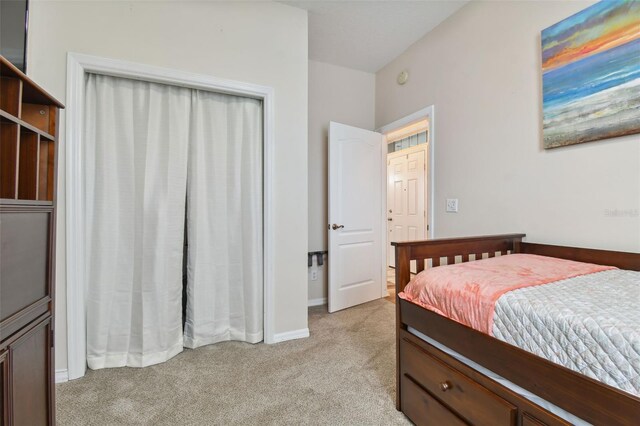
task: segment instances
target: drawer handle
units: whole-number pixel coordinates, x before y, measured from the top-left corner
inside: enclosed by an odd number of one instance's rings
[[[440,383],[440,389],[444,392],[451,389],[452,387],[452,385],[447,381],[445,381]]]

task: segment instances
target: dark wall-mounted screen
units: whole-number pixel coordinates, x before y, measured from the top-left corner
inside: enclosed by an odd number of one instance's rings
[[[26,73],[26,40],[27,34],[28,4],[27,0],[0,0],[0,54],[6,58],[18,68]]]

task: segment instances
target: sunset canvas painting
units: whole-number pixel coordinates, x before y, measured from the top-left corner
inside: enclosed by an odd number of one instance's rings
[[[604,0],[542,31],[543,111],[543,126],[544,148],[550,148],[640,133],[640,1],[624,0]]]

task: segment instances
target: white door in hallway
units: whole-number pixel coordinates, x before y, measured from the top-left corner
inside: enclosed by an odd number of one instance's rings
[[[426,175],[425,148],[414,152],[393,154],[388,157],[387,176],[387,201],[388,261],[389,266],[395,267],[395,250],[391,243],[401,241],[409,241],[425,239],[426,235],[425,181]]]
[[[329,272],[328,311],[333,312],[382,297],[381,287],[384,271],[384,250],[382,213],[385,206],[382,193],[384,185],[383,154],[385,147],[383,134],[331,122],[329,129],[329,216],[328,240],[329,244]]]

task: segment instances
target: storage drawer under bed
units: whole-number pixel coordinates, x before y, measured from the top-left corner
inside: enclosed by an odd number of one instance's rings
[[[459,417],[472,424],[483,425],[516,425],[517,411],[516,407],[470,378],[446,364],[409,341],[400,339],[400,353],[402,369],[401,374],[401,389],[403,400],[403,411],[417,424],[422,423],[427,418],[413,416],[410,412],[405,411],[405,407],[417,405],[416,398],[423,398],[427,401],[426,405],[435,405],[436,399],[442,404],[442,408],[450,411],[452,418],[458,419]],[[427,396],[414,396],[417,390],[421,391],[423,387]],[[440,411],[429,407],[422,407],[422,411]],[[418,414],[419,409],[410,408],[411,412]],[[439,424],[431,417],[429,424]],[[405,394],[405,390],[410,394]]]
[[[409,377],[405,376],[402,382],[402,387],[401,391],[405,397],[402,403],[402,410],[415,424],[420,425],[427,420],[429,424],[437,425],[458,426],[463,426],[468,424],[443,405],[429,393],[423,389]]]

